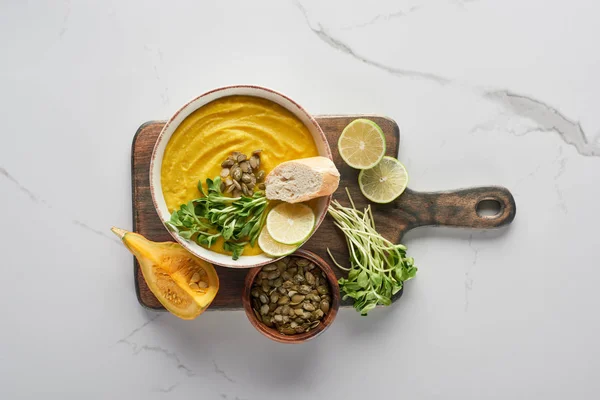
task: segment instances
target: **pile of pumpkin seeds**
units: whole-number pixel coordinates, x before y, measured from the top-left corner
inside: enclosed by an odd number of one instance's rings
[[[241,152],[235,151],[221,164],[222,169],[220,175],[222,179],[221,188],[221,192],[226,193],[231,193],[233,197],[240,197],[242,194],[246,196],[252,196],[255,189],[264,190],[265,186],[263,182],[265,175],[264,171],[259,170],[260,164],[260,154],[262,150],[255,150],[249,158]]]
[[[254,312],[257,318],[269,327],[277,329],[280,333],[291,335],[310,331],[318,326],[329,310],[331,302],[330,288],[325,273],[318,267],[307,259],[299,257],[289,256],[281,260],[263,267],[256,277],[251,290],[251,300]]]

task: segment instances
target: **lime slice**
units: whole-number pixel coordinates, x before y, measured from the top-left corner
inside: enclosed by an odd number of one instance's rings
[[[312,232],[315,224],[315,215],[311,208],[303,204],[298,203],[294,204],[286,203],[281,203],[273,208],[269,213],[266,220],[266,227],[268,232],[275,241],[284,244],[291,245],[300,243],[307,239]]]
[[[372,121],[365,119],[356,119],[349,124],[343,131],[338,141],[338,148],[341,158],[351,167],[357,169],[367,169],[372,168],[380,162],[386,151],[386,145],[384,133],[380,127]]]
[[[392,157],[386,156],[373,168],[360,171],[358,179],[360,189],[364,196],[370,200],[377,203],[389,203],[403,193],[407,186],[408,180],[408,175],[405,167],[396,159]]]
[[[267,228],[265,226],[261,232],[258,238],[258,244],[265,254],[272,257],[279,257],[284,256],[290,254],[296,250],[299,247],[295,245],[288,245],[280,243],[274,240],[269,233]]]

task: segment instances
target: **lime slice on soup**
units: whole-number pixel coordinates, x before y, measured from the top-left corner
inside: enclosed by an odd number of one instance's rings
[[[281,203],[273,208],[269,213],[266,220],[266,227],[272,239],[280,243],[288,245],[298,244],[306,240],[312,232],[315,224],[315,214],[311,208],[303,204],[298,203],[294,204],[286,203]]]
[[[258,238],[258,244],[262,251],[267,255],[273,257],[279,257],[284,256],[290,254],[296,250],[298,246],[294,245],[288,245],[280,243],[274,240],[269,233],[267,228],[264,226]]]

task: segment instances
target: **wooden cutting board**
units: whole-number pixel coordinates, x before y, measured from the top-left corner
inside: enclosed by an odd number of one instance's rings
[[[378,231],[390,240],[398,242],[408,230],[424,225],[481,228],[494,228],[510,223],[515,218],[516,208],[513,196],[506,188],[492,186],[433,193],[417,192],[408,189],[390,205],[372,205]],[[132,149],[132,192],[133,230],[154,241],[174,241],[161,222],[152,203],[149,185],[149,172],[150,160],[154,145],[165,122],[153,121],[144,124],[139,128],[133,140]],[[365,207],[368,203],[361,193],[357,183],[358,171],[347,166],[337,152],[337,140],[344,127],[356,118],[368,118],[379,124],[386,136],[388,156],[396,157],[400,138],[398,125],[391,118],[369,115],[353,115],[349,116],[323,116],[315,117],[328,138],[335,163],[341,174],[341,183],[333,197],[348,206],[344,187],[348,187],[357,207]],[[209,310],[242,309],[241,294],[247,269],[236,269],[216,266],[221,285],[218,293]],[[331,262],[325,250],[330,249],[337,260],[348,260],[348,253],[345,240],[330,218],[326,218],[317,231],[303,248],[314,252],[325,260]],[[142,306],[155,310],[165,310],[148,288],[137,263],[134,258],[134,275],[137,297]],[[479,216],[476,210],[479,203],[484,200],[498,202],[499,213],[492,217]],[[342,306],[351,306],[351,302],[342,302]],[[339,277],[342,271],[334,267]],[[395,300],[402,295],[400,291]]]

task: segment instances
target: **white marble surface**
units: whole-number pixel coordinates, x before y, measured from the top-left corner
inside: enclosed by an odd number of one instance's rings
[[[0,6],[0,113],[3,123],[0,146],[1,268],[0,399],[138,399],[189,398],[237,400],[329,398],[484,399],[593,399],[600,390],[600,347],[598,238],[600,185],[600,61],[598,1],[490,0],[341,1],[201,2],[37,1],[5,1]],[[238,82],[269,86],[288,94],[315,114],[371,112],[393,116],[402,130],[400,157],[410,171],[412,189],[433,190],[492,184],[505,185],[514,193],[519,210],[511,228],[492,232],[426,228],[410,233],[405,240],[420,269],[399,303],[362,318],[352,310],[343,310],[329,331],[313,343],[290,347],[270,342],[255,331],[240,312],[212,312],[191,323],[141,309],[134,296],[130,254],[109,234],[109,226],[131,227],[130,146],[135,129],[146,120],[167,118],[185,101],[211,88]]]

